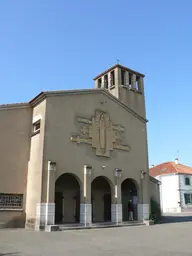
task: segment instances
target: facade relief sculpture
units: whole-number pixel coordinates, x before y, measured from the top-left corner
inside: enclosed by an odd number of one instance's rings
[[[95,110],[95,115],[91,119],[87,119],[79,117],[77,119],[80,124],[81,124],[80,135],[76,135],[71,137],[71,141],[75,142],[79,144],[84,143],[92,145],[92,147],[96,149],[96,155],[99,156],[110,157],[110,153],[113,149],[117,149],[127,151],[131,150],[130,149],[128,145],[124,145],[123,143],[124,127],[120,125],[116,125],[112,124],[112,122],[108,113],[99,110]]]

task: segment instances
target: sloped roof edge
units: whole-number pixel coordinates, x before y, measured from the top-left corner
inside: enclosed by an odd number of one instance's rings
[[[144,118],[128,107],[120,101],[114,96],[104,89],[81,89],[77,90],[65,90],[51,91],[47,91],[39,93],[37,96],[32,99],[29,103],[30,104],[33,106],[37,105],[39,103],[47,97],[55,96],[59,96],[73,94],[73,95],[88,94],[94,94],[102,93],[116,102],[122,107],[144,122],[148,122],[148,120]]]

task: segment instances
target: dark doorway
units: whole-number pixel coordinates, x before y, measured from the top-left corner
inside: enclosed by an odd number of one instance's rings
[[[111,190],[110,185],[106,178],[101,176],[99,176],[93,180],[91,187],[92,201],[92,221],[95,222],[110,222],[111,220]]]
[[[138,219],[137,214],[137,208],[138,194],[136,184],[132,179],[127,179],[123,181],[121,185],[122,201],[122,213],[123,221],[129,221],[129,217],[128,204],[131,199],[132,204],[133,214],[133,220],[137,220]]]
[[[79,183],[77,179],[74,175],[69,173],[65,173],[58,178],[55,185],[55,222],[56,224],[67,223],[78,223],[80,220],[80,187]]]
[[[62,216],[63,218],[62,213],[62,201],[63,197],[62,192],[55,192],[55,223],[62,223]]]
[[[104,195],[104,221],[109,222],[107,221],[111,221],[111,194],[109,193],[105,194]]]

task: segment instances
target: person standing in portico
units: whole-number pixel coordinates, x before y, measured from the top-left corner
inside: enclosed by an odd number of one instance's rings
[[[133,195],[132,201],[133,203],[133,219],[136,220],[137,218],[137,206],[138,200],[137,195]]]
[[[130,222],[131,221],[133,220],[133,205],[131,200],[129,200],[128,205],[128,212],[129,218],[128,216]]]

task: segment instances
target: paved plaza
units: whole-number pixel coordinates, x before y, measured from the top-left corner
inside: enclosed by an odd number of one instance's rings
[[[110,255],[119,256],[131,255],[156,256],[170,256],[172,255],[177,256],[192,255],[192,245],[191,240],[192,222],[187,222],[169,223],[147,227],[145,226],[129,227],[102,229],[73,231],[55,232],[50,233],[21,230],[0,230],[0,256],[7,255],[19,256],[28,255],[34,255],[67,256],[73,255],[84,256],[106,256]]]

